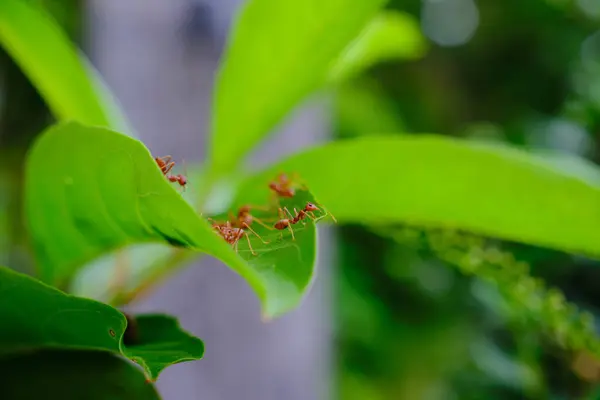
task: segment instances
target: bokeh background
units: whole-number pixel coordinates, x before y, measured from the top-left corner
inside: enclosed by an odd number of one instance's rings
[[[468,273],[456,263],[448,262],[428,241],[429,234],[399,228],[395,237],[359,226],[346,226],[323,232],[319,282],[300,309],[270,325],[260,322],[257,301],[239,278],[213,260],[181,271],[148,297],[133,305],[135,311],[166,311],[178,315],[184,327],[206,340],[207,354],[203,361],[168,368],[158,385],[165,399],[342,399],[346,400],[423,399],[599,399],[600,365],[588,356],[563,350],[545,335],[540,316],[528,312],[528,304],[507,300],[495,284],[500,278]],[[535,151],[553,149],[599,162],[600,152],[600,0],[391,0],[388,7],[406,19],[406,32],[398,38],[414,51],[385,60],[304,104],[273,139],[254,156],[258,166],[302,147],[327,140],[368,135],[437,133],[477,140],[505,142]],[[214,74],[238,0],[37,0],[47,7],[99,70],[114,91],[137,132],[155,154],[173,154],[193,164],[203,159]],[[29,144],[53,119],[36,91],[4,52],[0,52],[0,264],[32,272],[21,215],[23,159]],[[596,287],[600,280],[598,262],[545,249],[481,239],[500,254],[528,264],[530,274],[563,291],[569,301],[596,314],[600,305]]]

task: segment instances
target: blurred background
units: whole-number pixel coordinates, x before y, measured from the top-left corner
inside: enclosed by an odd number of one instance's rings
[[[208,350],[204,360],[170,367],[157,384],[165,399],[345,399],[599,399],[600,365],[587,355],[564,351],[546,336],[540,316],[528,313],[528,304],[504,296],[495,284],[504,272],[470,274],[431,245],[431,233],[396,227],[398,235],[358,226],[344,226],[323,233],[319,281],[300,309],[268,325],[260,322],[258,303],[242,279],[214,261],[203,261],[201,268],[188,267],[132,308],[136,311],[165,311],[178,315],[184,327],[204,339]],[[408,56],[391,57],[304,104],[273,139],[256,154],[256,164],[263,164],[302,147],[322,141],[367,135],[436,133],[478,140],[506,142],[536,151],[552,149],[598,162],[600,155],[600,0],[391,0],[388,8],[401,13],[419,50]],[[238,0],[36,0],[48,9],[90,58],[116,94],[139,137],[157,154],[170,154],[192,163],[203,160],[214,74]],[[41,98],[3,51],[0,55],[0,264],[33,271],[20,214],[24,154],[34,138],[52,119]],[[595,314],[599,312],[600,298],[594,287],[600,282],[600,264],[584,258],[519,244],[479,239],[503,258],[507,253],[550,286],[560,288],[568,300]]]

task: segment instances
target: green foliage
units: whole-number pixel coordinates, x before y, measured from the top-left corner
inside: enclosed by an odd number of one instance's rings
[[[74,351],[54,350],[46,350],[39,352],[17,355],[6,358],[0,359],[0,393],[4,399],[34,400],[45,399],[79,400],[83,398],[93,400],[156,400],[160,398],[154,386],[148,384],[140,370],[130,363],[109,353],[83,350]]]
[[[387,0],[336,0],[324,2],[319,0],[307,0],[300,2],[288,2],[276,0],[250,0],[245,3],[232,29],[229,45],[222,62],[216,88],[210,156],[215,173],[230,172],[248,152],[268,134],[302,99],[325,83],[333,64],[343,51],[384,5]]]
[[[537,330],[544,333],[559,346],[572,350],[586,350],[600,357],[600,339],[596,335],[593,315],[587,312],[580,312],[576,306],[566,301],[564,295],[559,290],[547,287],[543,280],[530,276],[530,266],[525,262],[516,260],[511,252],[505,251],[481,237],[464,232],[449,230],[429,230],[423,231],[418,228],[408,227],[401,229],[376,229],[378,233],[391,236],[397,241],[419,247],[425,245],[430,249],[442,260],[457,267],[464,274],[476,276],[495,286],[509,304],[504,310],[511,319],[522,325],[536,325]]]
[[[136,323],[129,325],[130,345],[124,344],[128,324],[126,318],[122,313],[107,305],[91,300],[71,296],[25,275],[17,273],[5,268],[0,268],[0,318],[3,322],[3,328],[0,332],[0,357],[46,349],[83,350],[93,350],[106,351],[125,356],[142,366],[149,380],[155,380],[163,369],[170,365],[184,361],[200,359],[204,351],[204,346],[201,340],[193,337],[182,331],[175,320],[170,317],[158,315],[142,315],[135,318]]]
[[[340,222],[369,225],[407,223],[425,227],[441,227],[444,234],[427,233],[426,242],[436,257],[494,285],[506,299],[512,320],[534,327],[566,349],[590,351],[600,357],[600,345],[589,314],[578,312],[559,291],[549,290],[542,280],[530,277],[528,264],[476,238],[453,234],[455,228],[498,238],[600,257],[600,238],[596,226],[600,216],[600,172],[579,159],[530,154],[510,147],[426,135],[395,137],[395,132],[414,131],[415,119],[405,106],[402,121],[396,113],[396,105],[384,98],[382,89],[356,85],[352,80],[381,61],[421,59],[428,47],[413,16],[392,11],[379,13],[386,0],[348,0],[288,2],[277,0],[248,0],[234,26],[216,86],[209,165],[200,183],[192,182],[205,212],[209,208],[201,200],[218,198],[218,208],[229,210],[211,218],[222,223],[246,203],[257,207],[252,213],[267,224],[252,224],[258,238],[248,231],[233,249],[164,177],[144,144],[121,133],[131,133],[103,82],[51,18],[30,3],[13,0],[0,2],[0,41],[32,81],[59,120],[69,120],[44,131],[29,152],[26,165],[25,214],[41,280],[67,290],[84,265],[132,245],[169,244],[176,250],[144,269],[153,273],[124,279],[122,287],[153,285],[150,275],[164,273],[196,253],[206,253],[224,262],[247,281],[260,299],[265,320],[295,309],[313,282],[316,253],[316,223],[326,217],[330,209]],[[0,318],[8,327],[0,332],[0,388],[27,397],[56,393],[76,399],[83,390],[103,398],[158,398],[152,385],[140,385],[144,377],[116,354],[128,358],[143,367],[146,377],[153,381],[169,365],[203,357],[203,342],[182,331],[173,317],[143,314],[127,321],[125,315],[106,304],[70,295],[22,275],[0,268]],[[349,136],[372,136],[312,148],[285,159],[259,173],[244,177],[234,169],[302,100],[323,87],[342,83],[337,89],[340,124]],[[449,329],[459,318],[441,321],[439,334],[421,327],[415,338],[385,349],[381,357],[427,360],[427,365],[410,365],[418,381],[416,392],[424,396],[428,383],[446,367],[435,363],[439,353],[452,360],[467,354],[466,328]],[[302,178],[295,197],[274,202],[266,185],[282,172]],[[280,206],[294,213],[311,201],[321,208],[314,218],[293,225],[292,231],[272,229],[276,220],[291,216],[277,213]],[[232,201],[216,194],[215,180],[225,175],[234,182],[241,181]],[[430,123],[444,131],[461,109],[459,100],[439,103],[451,118]],[[381,394],[356,374],[351,391],[375,398]],[[353,304],[363,308],[359,325],[371,325],[375,310],[354,297]],[[448,91],[449,75],[430,85],[440,91]],[[116,293],[112,303],[127,303],[131,293]],[[436,103],[438,91],[418,101]],[[388,396],[409,395],[409,391],[391,390]],[[65,386],[65,375],[78,382]],[[369,249],[370,257],[380,257],[376,250]],[[452,346],[460,336],[464,346]],[[23,381],[33,376],[36,386]],[[119,254],[111,260],[119,268]]]
[[[265,316],[272,317],[290,309],[299,302],[312,276],[314,261],[314,225],[311,221],[294,242],[289,239],[264,246],[257,238],[252,238],[253,246],[258,255],[252,255],[244,238],[239,241],[239,255],[198,215],[165,178],[147,149],[139,141],[102,128],[88,127],[74,122],[57,125],[43,133],[33,147],[28,158],[26,174],[26,211],[29,230],[43,281],[62,287],[67,286],[74,273],[85,263],[104,253],[133,243],[160,242],[207,253],[221,260],[245,278],[260,298]],[[295,197],[289,208],[303,208],[304,202],[311,201],[310,194]],[[78,148],[70,157],[63,157],[62,148]],[[254,190],[269,191],[265,186],[257,186]]]
[[[389,11],[380,13],[373,19],[338,59],[330,71],[330,80],[337,83],[349,80],[358,76],[365,70],[381,62],[398,59],[420,59],[427,50],[427,44],[421,32],[417,21],[410,15],[398,12]]]
[[[315,196],[324,202],[340,221],[365,223],[398,222],[462,229],[495,237],[599,256],[600,237],[596,226],[600,216],[600,181],[593,176],[582,177],[564,168],[559,168],[545,158],[534,156],[507,146],[470,142],[430,135],[419,136],[373,137],[342,141],[310,149],[286,159],[251,178],[240,189],[241,193],[265,182],[278,170],[296,171],[305,179]],[[370,155],[367,163],[356,162],[366,155]],[[587,166],[581,161],[577,163],[582,169]]]
[[[3,0],[0,4],[0,41],[6,50],[20,66],[41,94],[57,118],[62,119],[75,119],[85,123],[103,126],[124,128],[126,123],[118,110],[108,105],[101,99],[100,95],[108,96],[106,100],[110,100],[108,90],[101,81],[100,77],[87,67],[87,63],[66,35],[51,17],[40,9],[26,1],[16,0]],[[119,116],[121,121],[116,120]]]

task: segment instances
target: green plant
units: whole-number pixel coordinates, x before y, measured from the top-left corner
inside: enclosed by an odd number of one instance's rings
[[[417,56],[427,48],[413,25],[395,15],[381,11],[386,1],[354,0],[287,2],[276,0],[249,0],[243,7],[234,26],[216,85],[209,160],[191,181],[200,195],[188,202],[167,182],[146,147],[134,137],[123,116],[100,94],[103,84],[43,10],[18,0],[4,0],[0,6],[0,40],[45,98],[58,122],[41,134],[29,152],[26,165],[25,216],[40,281],[4,269],[0,270],[0,320],[9,321],[10,329],[0,333],[1,362],[17,366],[25,357],[23,350],[38,350],[34,380],[52,370],[57,352],[73,358],[63,369],[52,371],[57,380],[66,379],[72,367],[101,369],[102,379],[132,382],[156,379],[161,370],[174,363],[201,358],[204,346],[199,339],[188,336],[169,316],[143,315],[128,318],[114,307],[122,305],[200,252],[219,259],[246,280],[261,301],[264,318],[274,318],[295,308],[304,297],[314,277],[316,227],[312,219],[294,231],[296,240],[257,227],[257,232],[271,243],[252,242],[259,255],[253,257],[243,240],[237,253],[214,232],[205,215],[215,218],[244,204],[265,204],[269,202],[267,183],[281,172],[299,173],[308,188],[284,204],[290,209],[301,208],[309,201],[322,205],[342,223],[387,226],[405,222],[425,228],[461,229],[478,234],[600,257],[600,237],[595,222],[600,218],[600,181],[597,169],[579,160],[569,160],[576,169],[564,169],[564,160],[552,155],[534,155],[506,146],[483,144],[431,135],[373,137],[334,142],[302,151],[261,171],[243,174],[240,163],[301,101],[316,90],[341,88],[345,80],[382,58]],[[151,245],[155,262],[147,262],[140,273],[128,277],[115,291],[93,293],[83,284],[75,288],[87,265],[102,256],[117,266],[120,252],[135,252],[139,245]],[[597,352],[598,346],[586,319],[569,334],[571,313],[558,314],[564,300],[541,296],[551,305],[531,312],[544,314],[544,322],[556,317],[547,330],[563,345]],[[434,247],[439,254],[466,271],[508,286],[513,282],[455,257],[447,257],[443,247]],[[148,387],[131,384],[141,392],[106,393],[105,398],[147,398]],[[144,376],[129,369],[121,358],[107,358],[106,352],[131,359],[143,367]],[[221,184],[231,187],[232,198],[213,198]],[[389,40],[400,32],[414,35],[409,45]],[[137,340],[127,340],[135,320]],[[50,45],[40,49],[38,37],[43,36]],[[545,289],[536,285],[524,288],[532,292]],[[64,148],[78,149],[66,157]],[[27,309],[13,307],[15,303],[27,305]],[[60,69],[51,61],[60,58]]]

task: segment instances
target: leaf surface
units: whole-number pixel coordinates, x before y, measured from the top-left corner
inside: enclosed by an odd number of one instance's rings
[[[240,189],[242,193],[248,188],[263,184],[280,171],[298,173],[310,187],[313,194],[325,204],[340,221],[370,224],[410,223],[416,225],[462,229],[489,236],[591,255],[600,256],[600,232],[597,227],[600,216],[600,170],[581,160],[569,159],[568,168],[562,157],[534,155],[508,146],[469,142],[435,135],[418,135],[363,138],[336,142],[301,152],[249,178]],[[251,201],[262,201],[259,196]]]

